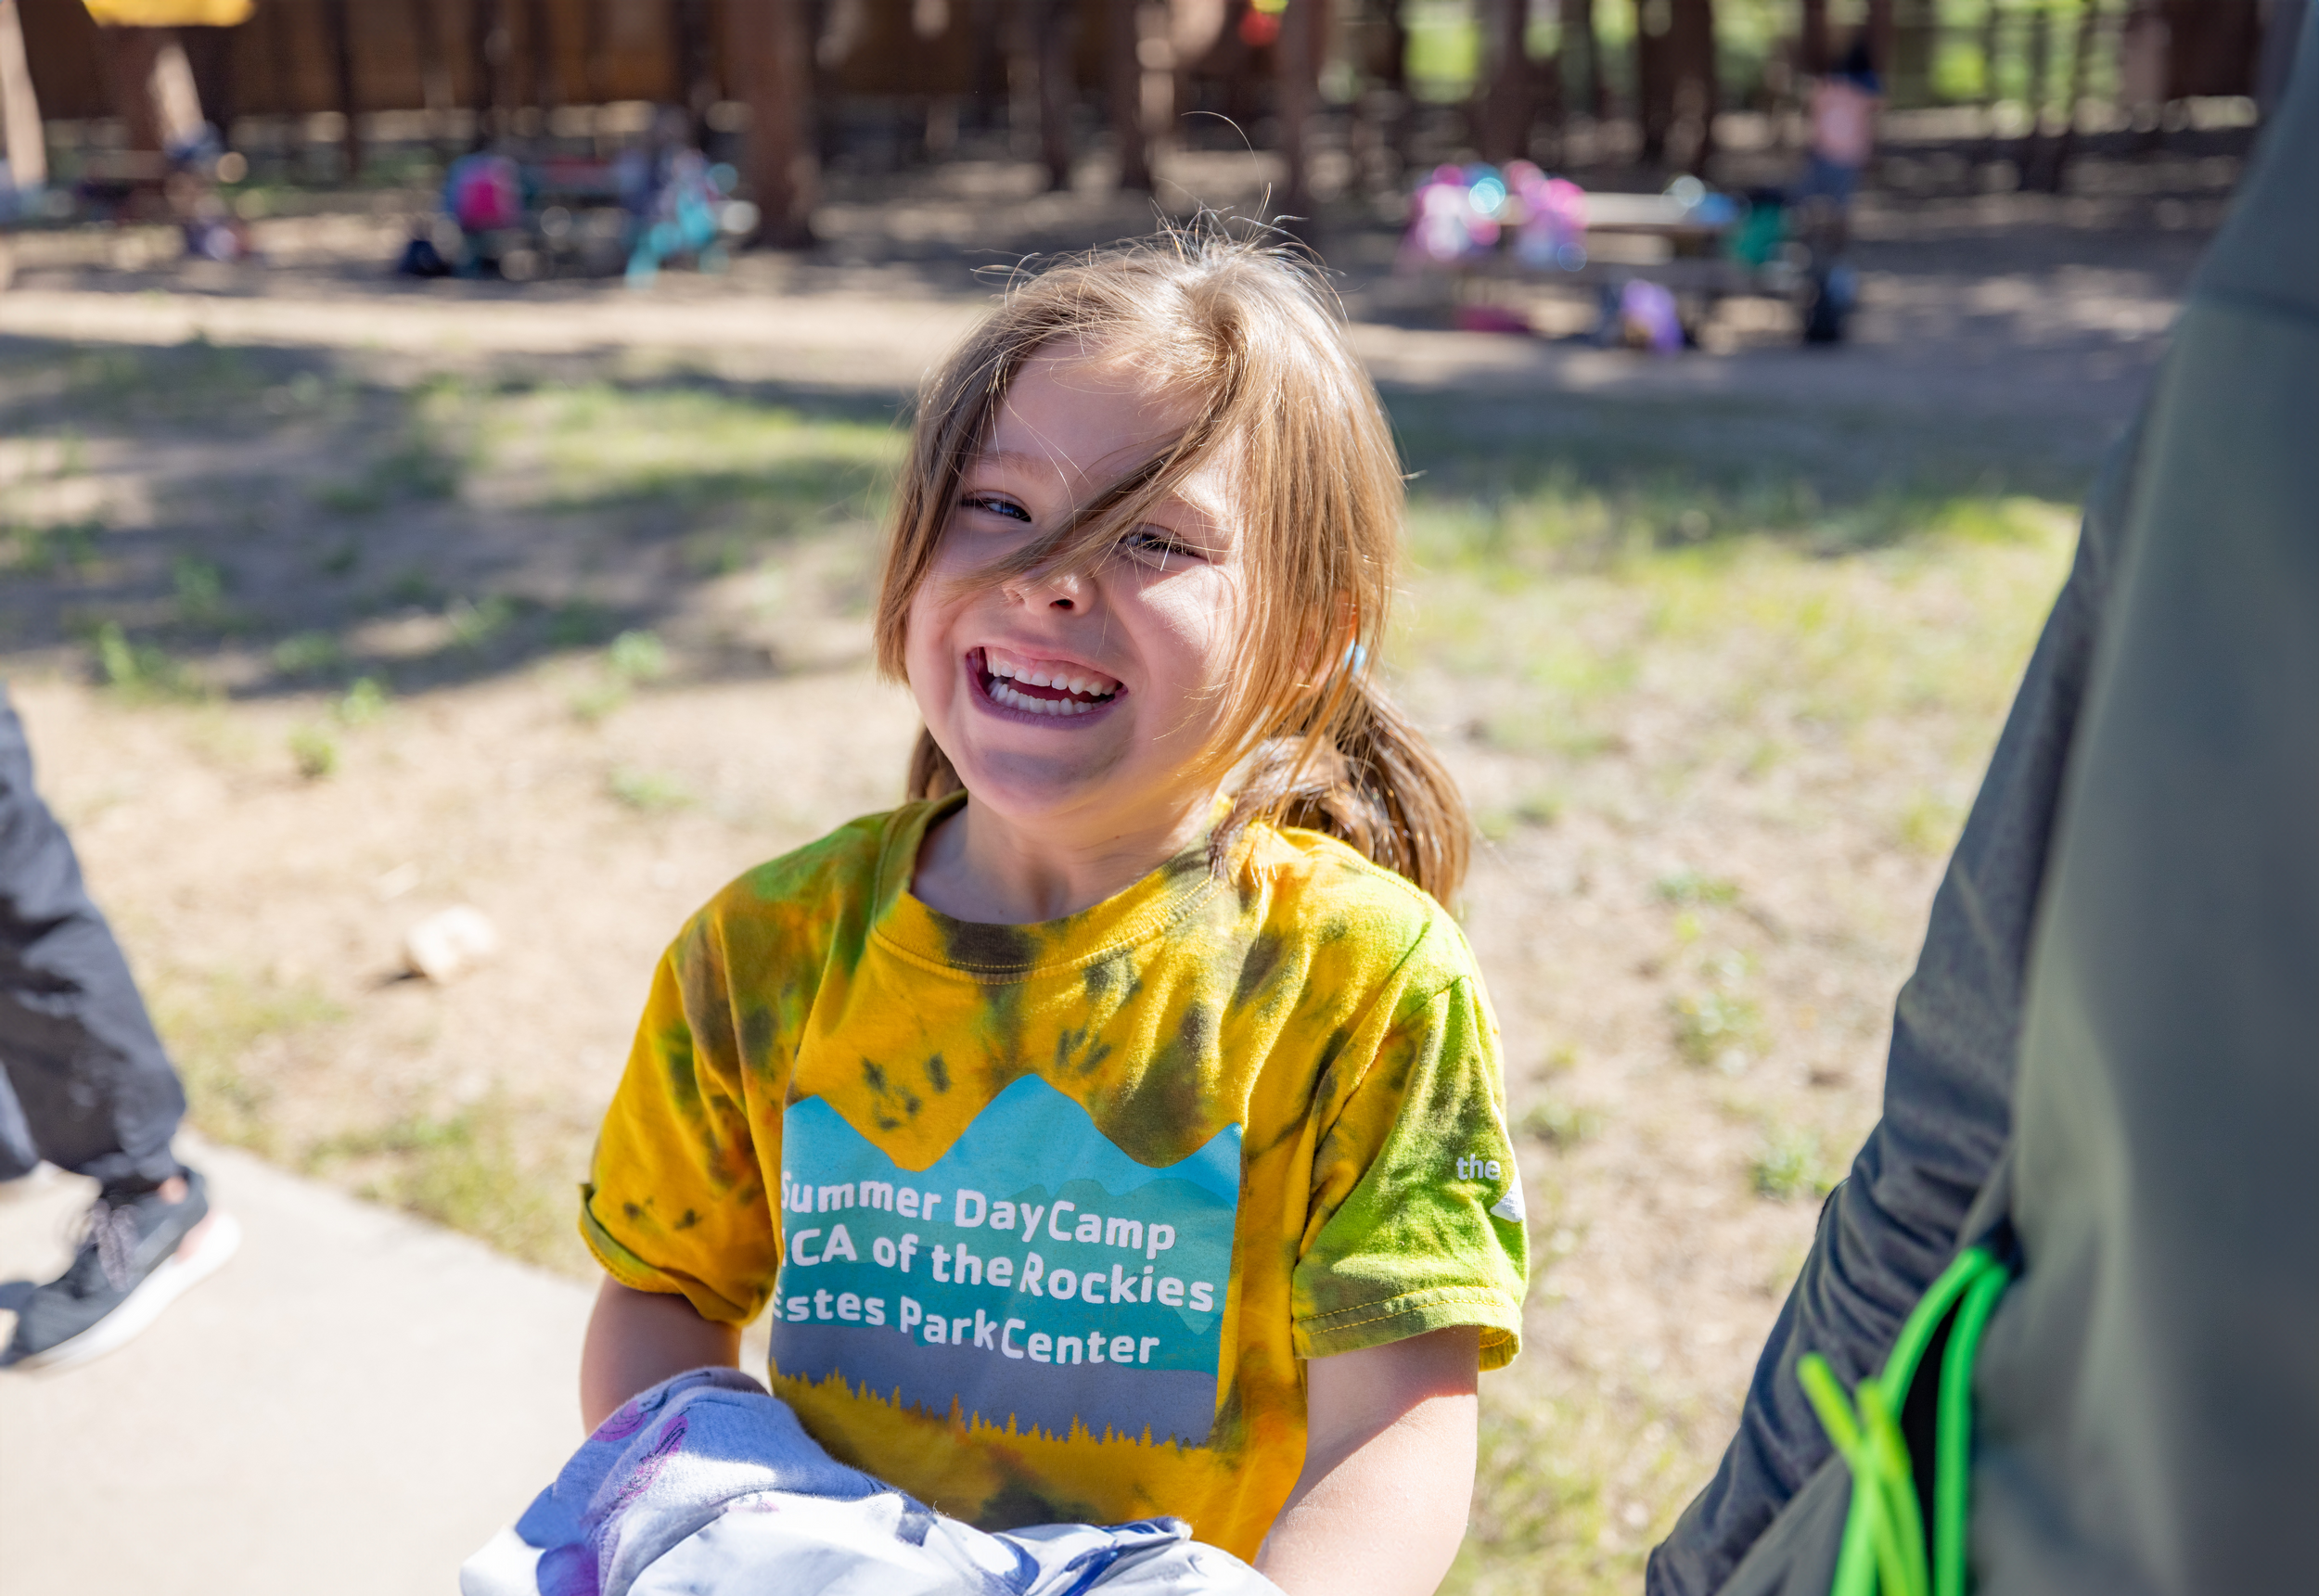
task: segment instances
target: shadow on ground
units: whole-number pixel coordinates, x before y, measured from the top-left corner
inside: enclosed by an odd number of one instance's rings
[[[370,682],[403,695],[491,677],[645,631],[666,637],[686,676],[775,674],[829,663],[829,650],[779,646],[800,626],[865,615],[886,492],[902,450],[907,397],[890,389],[837,393],[682,370],[622,377],[584,358],[511,360],[494,371],[402,381],[359,351],[281,351],[189,344],[95,350],[19,338],[0,342],[0,650],[61,656],[112,685],[160,696],[258,696]],[[1951,500],[2023,493],[2064,502],[2076,496],[2108,439],[2096,421],[1907,417],[1813,403],[1553,394],[1479,397],[1404,387],[1386,395],[1409,468],[1421,551],[1429,560],[1500,554],[1506,537],[1551,545],[1552,563],[1595,563],[1622,549],[1767,533],[1799,538],[1831,555],[1903,539]]]

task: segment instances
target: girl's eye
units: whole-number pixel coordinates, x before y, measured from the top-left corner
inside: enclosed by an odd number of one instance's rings
[[[1134,557],[1163,567],[1180,561],[1194,561],[1204,557],[1198,550],[1179,541],[1162,528],[1144,526],[1135,529],[1121,538],[1120,547]]]
[[[969,493],[959,500],[960,507],[981,511],[1018,520],[1027,524],[1032,519],[1028,510],[1006,495],[992,493]]]

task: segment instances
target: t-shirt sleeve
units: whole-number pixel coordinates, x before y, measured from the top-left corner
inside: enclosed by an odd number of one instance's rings
[[[1529,1258],[1521,1181],[1506,1126],[1496,1031],[1473,977],[1401,1003],[1364,1072],[1316,1147],[1310,1218],[1293,1283],[1293,1332],[1298,1356],[1309,1359],[1377,1346],[1450,1326],[1480,1326],[1481,1369],[1501,1368],[1518,1351]]]
[[[780,1260],[780,1237],[762,1172],[779,1148],[759,1148],[742,1090],[742,1064],[722,938],[712,912],[698,918],[662,956],[622,1080],[606,1115],[583,1190],[580,1227],[583,1240],[612,1278],[636,1290],[682,1294],[709,1321],[742,1324],[753,1318],[767,1297]]]

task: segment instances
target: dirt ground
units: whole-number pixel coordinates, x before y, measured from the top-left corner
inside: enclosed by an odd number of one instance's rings
[[[872,679],[865,608],[893,422],[923,368],[988,300],[975,270],[1022,243],[1130,232],[1135,210],[1091,197],[1031,201],[1009,168],[919,173],[830,211],[825,252],[629,293],[615,284],[408,284],[380,275],[404,223],[352,213],[267,223],[267,266],[186,267],[102,238],[28,241],[0,313],[0,659],[58,809],[138,966],[211,1132],[578,1270],[570,1198],[659,951],[692,907],[737,871],[894,798],[915,720],[903,692]],[[2164,160],[2082,177],[2079,193],[1875,198],[1861,217],[1864,304],[1851,346],[1810,352],[1738,326],[1715,352],[1659,361],[1555,340],[1459,334],[1383,270],[1390,235],[1349,225],[1324,240],[1412,461],[1418,567],[1393,672],[1465,782],[1486,836],[1462,911],[1500,1012],[1531,1181],[1538,1267],[1528,1357],[1496,1384],[1466,1590],[1621,1583],[1711,1466],[1826,1189],[1876,1115],[1886,1027],[1945,851],[2069,548],[2075,495],[2146,387],[2180,291],[2236,169]],[[429,913],[464,903],[489,916],[504,947],[468,978],[442,986],[404,976],[401,938]]]

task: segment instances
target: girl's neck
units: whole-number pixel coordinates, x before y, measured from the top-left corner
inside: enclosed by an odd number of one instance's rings
[[[1130,887],[1198,839],[1210,825],[1215,794],[1193,794],[1177,809],[1136,817],[1135,825],[1074,828],[1063,821],[1018,822],[970,799],[930,829],[919,850],[911,892],[928,906],[955,919],[977,923],[1023,925],[1062,918],[1091,907]]]

